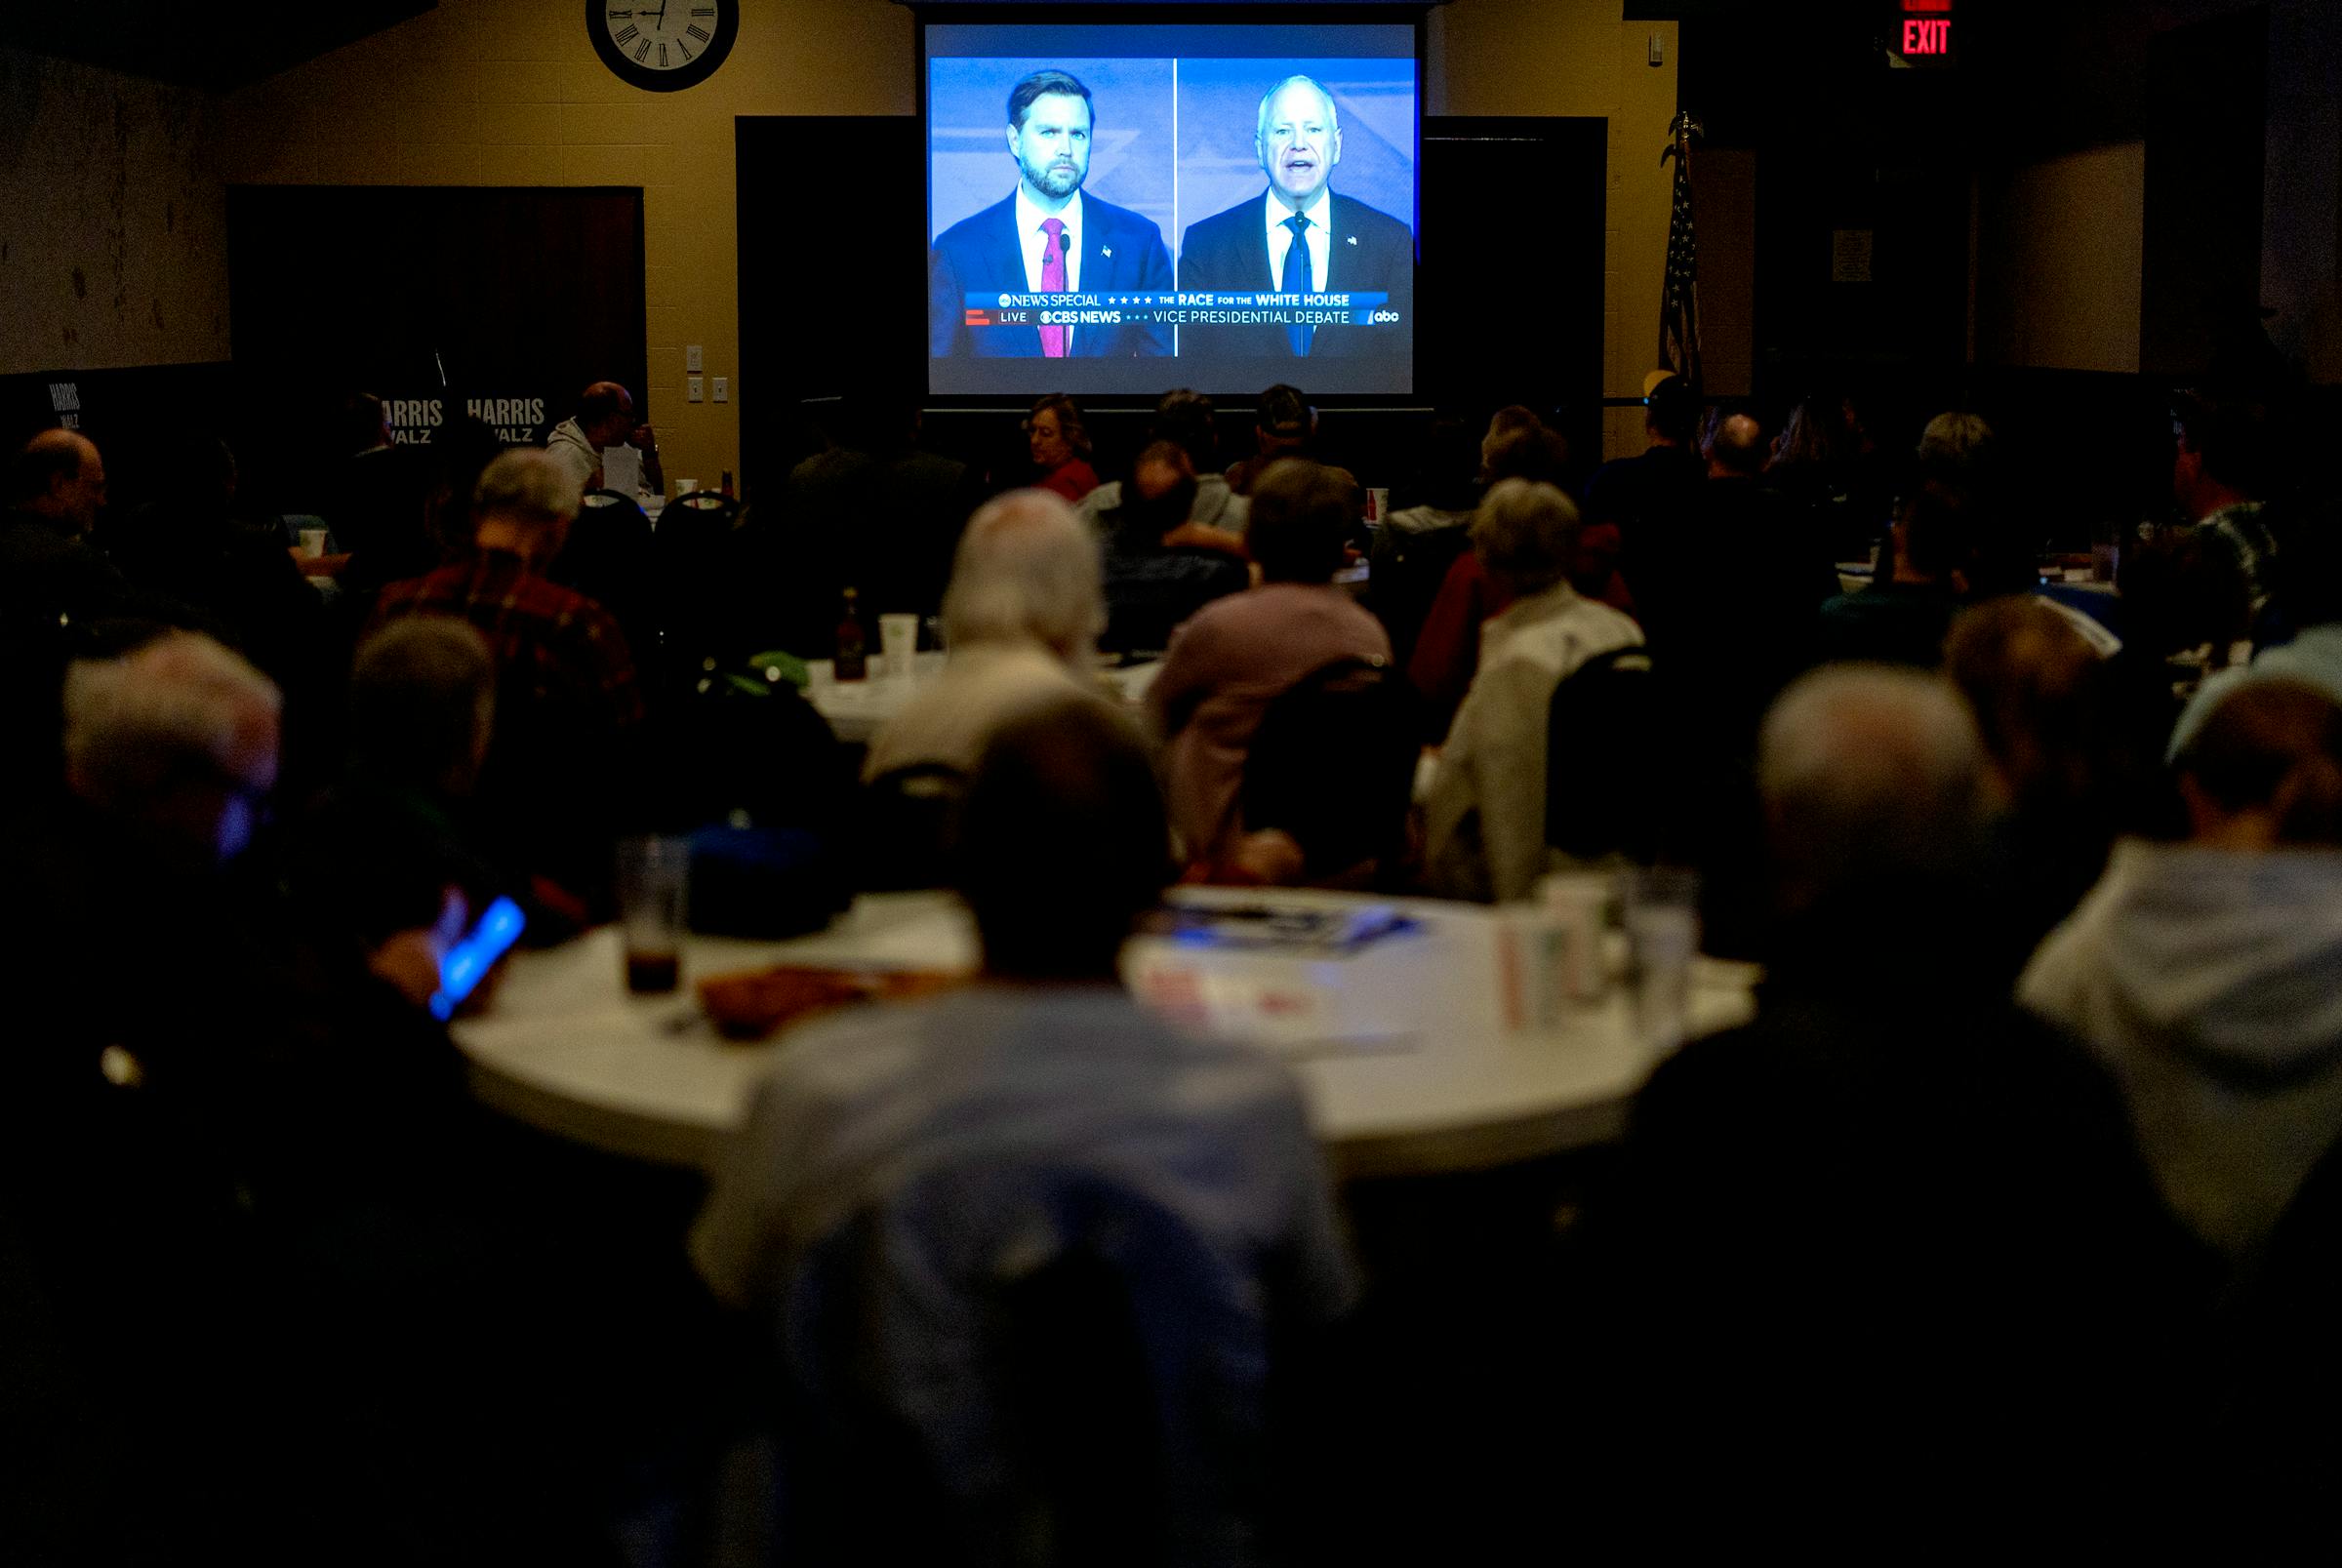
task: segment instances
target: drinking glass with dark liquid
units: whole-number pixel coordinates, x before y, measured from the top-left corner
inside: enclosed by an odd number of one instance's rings
[[[689,842],[683,838],[651,836],[622,839],[618,847],[617,886],[627,990],[639,995],[674,992],[680,983],[680,950],[686,926],[689,871]]]

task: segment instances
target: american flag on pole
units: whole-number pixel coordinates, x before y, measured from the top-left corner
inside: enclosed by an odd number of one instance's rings
[[[1702,129],[1687,113],[1679,112],[1671,124],[1671,140],[1660,160],[1674,159],[1673,200],[1658,340],[1658,365],[1682,378],[1696,392],[1702,386],[1696,293],[1696,245],[1689,168],[1690,141]]]

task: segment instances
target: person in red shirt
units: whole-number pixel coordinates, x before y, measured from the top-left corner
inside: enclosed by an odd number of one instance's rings
[[[1101,482],[1089,460],[1091,449],[1080,410],[1070,397],[1052,393],[1033,402],[1025,424],[1036,487],[1056,493],[1071,503],[1078,502]]]

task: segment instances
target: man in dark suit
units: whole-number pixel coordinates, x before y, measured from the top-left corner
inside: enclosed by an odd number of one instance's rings
[[[930,259],[930,357],[1131,357],[1171,353],[1171,330],[1127,320],[1117,325],[966,324],[966,294],[1169,292],[1173,285],[1171,262],[1158,226],[1149,219],[1082,192],[1090,158],[1093,110],[1088,87],[1068,73],[1047,69],[1019,81],[1008,99],[1007,145],[1021,172],[1012,195],[953,225],[936,240]]]
[[[1246,293],[1387,293],[1397,321],[1379,325],[1191,325],[1183,329],[1182,353],[1227,358],[1400,354],[1411,341],[1415,243],[1407,224],[1357,200],[1331,192],[1328,180],[1342,153],[1337,108],[1322,85],[1299,74],[1275,85],[1260,102],[1255,151],[1270,184],[1264,194],[1191,225],[1183,238],[1179,288]]]

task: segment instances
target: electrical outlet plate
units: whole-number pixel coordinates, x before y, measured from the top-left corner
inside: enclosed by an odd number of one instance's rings
[[[718,404],[729,403],[729,380],[724,377],[718,377],[713,379],[713,401]]]
[[[686,368],[689,373],[700,373],[704,368],[704,358],[703,345],[691,344],[686,346]]]
[[[692,376],[687,379],[687,401],[691,403],[701,403],[704,397],[704,382],[701,376]]]

